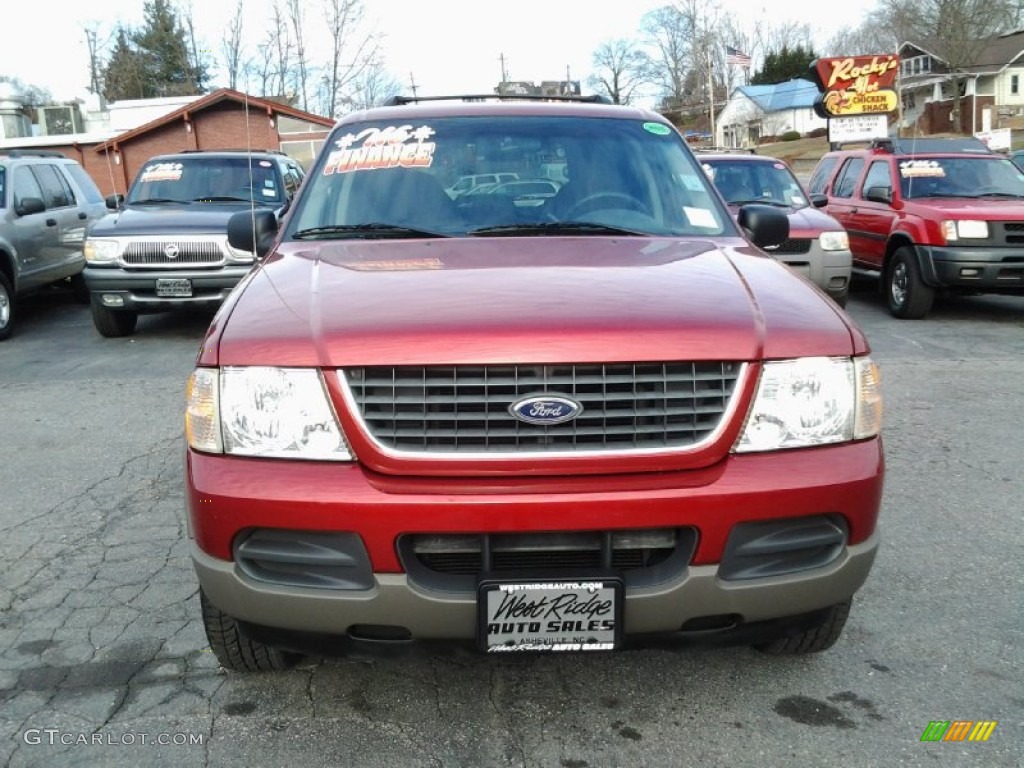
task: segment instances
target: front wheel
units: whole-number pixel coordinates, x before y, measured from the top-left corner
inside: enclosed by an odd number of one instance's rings
[[[820,618],[810,626],[798,631],[784,634],[768,642],[753,646],[759,651],[773,655],[797,655],[820,652],[832,647],[839,638],[847,620],[852,601],[848,600],[824,610]]]
[[[0,270],[0,341],[7,339],[13,331],[15,317],[14,296],[14,292],[10,282],[5,274]]]
[[[925,317],[932,307],[935,293],[934,289],[924,284],[913,247],[901,247],[893,255],[886,269],[884,284],[890,313],[897,318],[906,319],[919,319]]]
[[[103,305],[98,296],[93,296],[91,302],[91,311],[94,325],[99,333],[106,338],[114,338],[128,336],[133,333],[137,325],[138,313],[130,310],[113,310]]]
[[[210,603],[204,592],[200,591],[200,600],[204,627],[211,650],[225,669],[236,672],[254,672],[286,670],[293,666],[299,656],[259,641],[253,638],[245,626]]]

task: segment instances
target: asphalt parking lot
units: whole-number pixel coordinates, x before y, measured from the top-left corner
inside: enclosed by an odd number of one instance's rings
[[[56,289],[25,301],[17,334],[0,346],[0,538],[5,568],[0,576],[0,764],[14,766],[542,766],[593,768],[608,766],[1024,766],[1024,571],[1020,568],[1024,523],[1024,299],[988,297],[941,301],[926,321],[896,321],[871,292],[852,295],[849,311],[867,333],[884,376],[888,473],[882,519],[883,547],[840,642],[824,655],[774,659],[743,647],[655,646],[607,654],[486,658],[466,648],[420,646],[397,654],[340,647],[287,673],[244,676],[223,673],[206,645],[184,534],[182,479],[183,388],[210,314],[144,317],[133,339],[103,339],[94,331],[87,309]],[[997,721],[987,743],[922,743],[922,731],[934,720]]]

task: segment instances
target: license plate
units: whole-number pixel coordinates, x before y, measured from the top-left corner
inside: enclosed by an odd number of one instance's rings
[[[478,641],[482,650],[492,653],[524,651],[574,651],[613,650],[620,644],[622,632],[622,581],[610,578],[573,580],[517,581],[490,580],[481,582],[478,589]]]
[[[156,295],[159,297],[192,297],[192,285],[190,279],[175,279],[165,278],[156,280]]]

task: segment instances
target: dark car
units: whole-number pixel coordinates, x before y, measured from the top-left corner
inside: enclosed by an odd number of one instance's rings
[[[825,154],[813,173],[809,189],[828,196],[827,211],[847,229],[856,272],[880,278],[879,285],[893,316],[906,319],[921,319],[929,313],[936,293],[1024,295],[1024,174],[1004,155],[991,151],[979,139],[902,139],[877,140],[869,147],[843,149]]]
[[[77,294],[86,293],[81,275],[84,265],[83,246],[88,228],[105,214],[103,199],[96,185],[79,163],[56,152],[32,150],[0,150],[0,341],[9,337],[15,328],[17,299],[35,290],[70,279]]]
[[[202,151],[152,157],[141,169],[124,199],[109,197],[106,206],[114,210],[94,226],[85,246],[85,279],[91,294],[92,315],[96,329],[105,337],[128,336],[134,331],[139,313],[161,312],[185,306],[218,306],[250,269],[255,258],[252,252],[233,248],[227,241],[227,222],[233,214],[246,209],[267,209],[280,217],[303,179],[302,166],[282,153],[261,151]]]
[[[698,157],[732,211],[737,212],[742,205],[756,203],[776,206],[788,215],[791,235],[783,244],[765,250],[771,255],[806,277],[826,292],[841,306],[845,306],[848,296],[852,262],[847,233],[841,224],[819,208],[827,204],[827,197],[809,195],[786,164],[776,158],[749,153],[701,152]]]
[[[472,642],[487,653],[613,650],[647,633],[748,642],[770,653],[807,653],[832,647],[875,557],[883,474],[878,373],[863,333],[825,294],[756,247],[778,245],[789,235],[788,218],[776,206],[742,205],[734,219],[678,131],[653,111],[566,98],[546,101],[471,98],[406,102],[350,114],[333,130],[283,225],[269,212],[235,214],[227,232],[233,249],[257,252],[263,260],[222,306],[205,339],[187,388],[185,479],[189,541],[210,648],[228,670],[259,670],[286,667],[313,634],[386,644],[425,638]],[[505,196],[481,194],[454,200],[446,191],[458,175],[510,171],[534,179],[556,161],[564,164],[566,183],[540,206],[517,206]]]

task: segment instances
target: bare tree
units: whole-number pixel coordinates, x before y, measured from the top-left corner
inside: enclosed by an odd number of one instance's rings
[[[183,66],[186,71],[197,73],[208,71],[207,62],[212,52],[208,47],[202,47],[196,36],[193,10],[190,0],[179,0],[177,12],[183,26],[184,34],[184,45],[182,46]]]
[[[248,80],[251,75],[259,84],[259,95],[263,97],[276,95],[271,93],[275,82],[274,59],[274,46],[269,37],[257,45],[257,51],[255,56],[243,65],[243,71],[247,84],[246,89],[249,90]]]
[[[244,65],[243,28],[243,13],[244,5],[243,0],[236,0],[234,17],[225,31],[221,41],[221,50],[226,66],[229,88],[237,90],[239,77],[243,72]]]
[[[593,65],[596,71],[590,78],[591,85],[600,90],[615,104],[630,104],[637,89],[649,81],[652,67],[648,56],[635,41],[624,39],[614,39],[602,43],[593,55]]]
[[[298,94],[302,110],[308,110],[307,81],[308,71],[303,31],[302,0],[286,0],[288,13],[294,38],[297,70],[295,76],[298,87]]]
[[[688,25],[688,21],[678,7],[669,5],[650,12],[643,17],[641,27],[647,42],[654,51],[652,58],[654,65],[652,72],[654,81],[661,91],[663,105],[669,108],[677,108],[684,103],[686,95],[686,78],[690,65],[690,43],[692,36],[692,31]]]
[[[895,53],[903,40],[900,36],[900,32],[887,23],[881,16],[873,14],[865,19],[860,25],[852,29],[841,30],[828,39],[822,54],[829,57],[838,57],[880,53]]]
[[[343,105],[355,110],[366,109],[379,105],[389,98],[400,93],[403,88],[402,83],[397,80],[385,67],[379,56],[362,69],[361,73],[350,82],[347,95],[343,100]]]
[[[103,32],[101,22],[92,21],[83,25],[89,60],[89,91],[102,97],[104,86],[105,52],[113,40],[115,34],[111,31]]]
[[[1011,30],[1020,9],[1018,0],[879,0],[879,8],[890,27],[909,36],[906,40],[915,44],[942,60],[948,67],[952,84],[954,125],[960,126],[961,100],[960,85],[966,76],[964,70],[973,65],[994,36]],[[912,34],[906,30],[916,30]]]
[[[378,38],[363,27],[365,10],[362,0],[324,0],[324,12],[330,44],[329,60],[322,81],[321,113],[328,116],[337,117],[339,108],[346,104],[350,105],[357,101],[358,85],[368,74],[375,67],[379,67],[379,47]]]
[[[272,8],[271,25],[267,33],[267,47],[271,50],[275,66],[272,86],[276,86],[276,96],[288,98],[288,87],[292,77],[291,71],[293,46],[287,21],[280,4],[280,0],[274,0]]]

